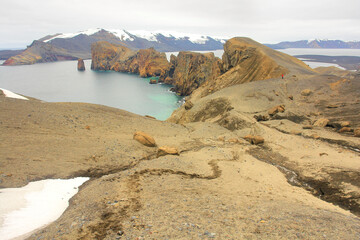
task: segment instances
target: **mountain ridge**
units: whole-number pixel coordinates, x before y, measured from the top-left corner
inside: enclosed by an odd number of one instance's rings
[[[279,43],[273,44],[263,44],[274,49],[298,48],[326,48],[341,49],[343,48],[348,49],[360,49],[360,41],[350,41],[346,42],[341,40],[326,40],[328,39],[322,40],[317,39],[313,40],[309,40],[289,41],[284,41]]]

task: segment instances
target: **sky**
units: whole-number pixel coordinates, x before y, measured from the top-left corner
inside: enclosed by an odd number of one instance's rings
[[[0,49],[9,48],[24,48],[36,39],[57,33],[71,33],[93,28],[137,30],[157,31],[161,30],[188,33],[194,33],[212,36],[228,38],[236,36],[246,36],[262,43],[277,43],[283,41],[288,41],[318,39],[337,39],[347,41],[360,41],[360,0],[216,0],[108,0],[104,1],[94,0],[1,0],[0,9]]]

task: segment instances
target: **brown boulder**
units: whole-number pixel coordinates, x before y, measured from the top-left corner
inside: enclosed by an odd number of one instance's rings
[[[162,146],[161,148],[160,146],[157,152],[157,157],[168,155],[179,155],[179,150],[178,152],[177,148],[166,146]]]
[[[354,136],[356,137],[360,137],[360,128],[358,128],[354,130]]]
[[[152,84],[157,84],[157,80],[155,79],[150,79],[149,83]]]
[[[341,121],[340,124],[341,127],[349,127],[350,126],[350,122],[348,121]]]
[[[186,110],[188,110],[192,108],[193,107],[193,103],[189,100],[185,102],[184,106]]]
[[[79,58],[81,59],[78,59],[77,67],[78,71],[85,71],[85,67],[83,59]]]
[[[322,127],[328,126],[327,125],[329,122],[329,120],[325,118],[320,118],[322,119],[318,119],[313,125],[315,126]]]
[[[137,140],[140,143],[146,146],[151,147],[155,147],[156,145],[154,138],[147,134],[143,132],[139,131],[138,131],[134,133],[133,139]]]
[[[305,89],[301,91],[301,95],[304,96],[308,96],[313,92],[309,89]]]
[[[243,137],[244,139],[252,144],[255,144],[256,145],[264,143],[264,138],[260,136],[246,135],[248,136]]]
[[[339,133],[347,132],[351,132],[353,130],[349,127],[342,127],[339,131]]]
[[[278,113],[279,112],[284,112],[285,110],[285,106],[283,105],[280,105],[276,106],[272,108],[269,110],[268,109],[268,113],[271,117],[272,116]]]

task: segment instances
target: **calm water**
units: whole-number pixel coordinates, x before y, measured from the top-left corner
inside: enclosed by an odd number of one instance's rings
[[[0,87],[18,93],[50,102],[82,102],[100,104],[118,108],[142,115],[150,115],[162,120],[168,118],[174,110],[180,106],[181,98],[169,91],[170,85],[161,84],[149,84],[149,79],[141,78],[134,74],[121,73],[109,71],[107,72],[90,71],[91,60],[85,60],[86,71],[82,72],[77,71],[77,61],[70,61],[10,67],[0,66]]]

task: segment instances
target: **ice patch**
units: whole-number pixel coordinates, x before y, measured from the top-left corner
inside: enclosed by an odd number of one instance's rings
[[[21,96],[10,91],[5,89],[0,88],[1,91],[3,91],[4,95],[7,97],[19,99],[25,100],[29,100],[28,98]]]
[[[90,178],[84,177],[79,177],[72,179],[65,180],[63,179],[52,179],[32,182],[21,188],[14,188],[0,189],[0,235],[2,240],[9,240],[21,236],[26,237],[25,235],[35,230],[45,226],[59,218],[69,205],[68,200],[78,192],[78,187]]]

